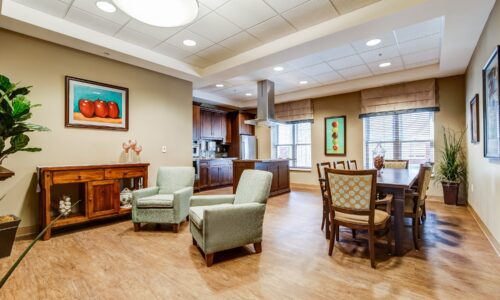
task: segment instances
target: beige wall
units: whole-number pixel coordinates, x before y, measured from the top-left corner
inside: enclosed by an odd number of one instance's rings
[[[351,159],[357,160],[358,165],[362,165],[363,159],[363,121],[358,117],[360,112],[360,92],[344,94],[314,99],[314,123],[312,127],[312,155],[313,169],[310,171],[291,171],[291,183],[310,184],[317,184],[317,173],[315,165],[318,162]],[[464,99],[465,87],[464,76],[454,76],[445,78],[438,79],[441,111],[436,113],[435,120],[436,159],[439,159],[439,150],[441,143],[442,126],[449,126],[455,129],[463,129],[465,125],[465,109],[462,104]],[[347,157],[324,156],[324,118],[330,116],[339,116],[346,115],[347,125]],[[259,140],[259,146],[264,145],[268,148],[262,149],[259,147],[259,158],[269,158],[271,154],[270,147],[271,147],[269,129],[259,129],[256,134]],[[442,195],[442,188],[438,185],[432,185],[430,194],[435,195]]]
[[[484,158],[483,153],[484,146],[482,121],[483,119],[482,68],[492,53],[496,46],[500,44],[500,33],[497,28],[500,28],[500,4],[498,1],[492,11],[488,22],[484,30],[476,48],[466,74],[466,90],[465,105],[467,116],[467,125],[470,121],[469,101],[477,92],[480,96],[480,144],[470,144],[470,133],[468,132],[467,142],[469,181],[470,183],[468,193],[469,203],[477,213],[497,241],[500,241],[500,160],[492,160]]]
[[[154,184],[158,167],[162,165],[191,165],[192,99],[192,83],[118,62],[17,34],[0,29],[0,39],[4,46],[0,48],[0,73],[9,77],[15,82],[33,86],[30,98],[33,103],[40,103],[43,107],[35,109],[32,122],[50,127],[51,133],[30,133],[31,146],[43,147],[43,151],[39,153],[17,153],[4,161],[3,166],[16,172],[16,176],[6,181],[0,183],[0,197],[6,195],[0,203],[0,215],[12,213],[18,215],[23,219],[21,226],[29,226],[37,224],[38,199],[35,190],[36,181],[35,176],[36,165],[86,164],[117,163],[123,141],[133,138],[138,140],[145,150],[141,154],[143,162],[151,162],[149,183]],[[128,132],[64,128],[64,75],[66,75],[102,82],[129,88],[129,98],[130,128]],[[167,145],[167,154],[161,153],[161,145]]]

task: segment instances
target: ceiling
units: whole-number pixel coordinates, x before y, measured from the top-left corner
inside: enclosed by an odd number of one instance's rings
[[[190,25],[174,28],[160,28],[147,25],[133,19],[122,12],[106,13],[97,8],[94,0],[1,0],[0,26],[12,30],[191,81],[194,87],[193,96],[210,102],[240,107],[254,106],[257,80],[266,79],[276,81],[277,102],[336,94],[380,85],[432,77],[462,74],[466,68],[495,0],[224,0],[199,0],[200,10],[198,17]],[[382,40],[377,46],[367,46],[365,42],[375,38]],[[193,48],[182,45],[186,38],[197,42]],[[380,63],[392,63],[387,67],[381,68]],[[283,67],[281,71],[274,71],[276,66]]]

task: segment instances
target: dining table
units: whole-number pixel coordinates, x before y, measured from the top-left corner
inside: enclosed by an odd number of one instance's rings
[[[403,248],[405,236],[404,212],[405,204],[405,196],[408,190],[410,190],[417,180],[419,172],[419,168],[397,169],[387,169],[383,168],[377,178],[377,191],[386,194],[393,194],[392,212],[394,221],[393,229],[395,245],[395,255],[400,256],[405,252]]]

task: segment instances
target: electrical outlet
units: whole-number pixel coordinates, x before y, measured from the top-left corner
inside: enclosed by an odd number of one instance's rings
[[[161,153],[166,153],[167,149],[167,147],[166,146],[162,146],[161,151],[163,152]]]
[[[474,192],[474,186],[471,182],[470,186],[471,192]]]

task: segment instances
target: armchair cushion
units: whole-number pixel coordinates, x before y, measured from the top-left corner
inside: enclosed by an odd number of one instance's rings
[[[151,196],[150,196],[138,199],[137,200],[137,207],[140,208],[172,208],[173,206],[174,195],[172,194],[159,194]]]
[[[157,180],[157,185],[159,188],[159,194],[172,194],[177,191],[185,187],[193,186],[194,182],[195,173],[193,167],[160,167],[158,171]]]
[[[233,204],[235,197],[234,195],[200,195],[196,196],[192,196],[190,200],[190,205],[191,207],[196,206],[205,206],[209,205],[226,204]]]
[[[350,214],[338,212],[335,212],[335,219],[339,221],[346,222],[359,225],[368,225],[368,216]],[[381,225],[385,223],[390,216],[386,211],[375,209],[374,218],[374,225]]]
[[[191,222],[200,230],[204,229],[203,228],[203,220],[204,210],[207,209],[207,206],[195,206],[190,208],[189,215]],[[232,204],[228,204],[227,203],[223,204],[217,204],[211,205],[208,207],[225,207],[232,206]]]
[[[269,196],[272,180],[272,173],[266,171],[254,170],[245,170],[242,174],[236,190],[234,204],[251,203],[253,202],[258,203],[266,203]]]

